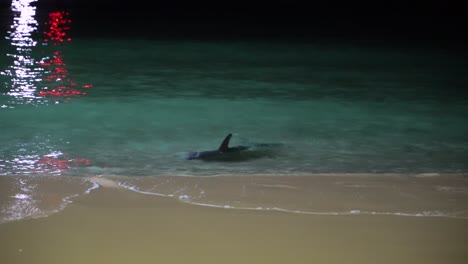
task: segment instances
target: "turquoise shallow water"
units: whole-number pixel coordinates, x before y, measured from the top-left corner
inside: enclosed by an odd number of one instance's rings
[[[6,20],[0,46],[0,127],[0,175],[15,174],[54,174],[77,175],[113,174],[124,175],[203,175],[231,173],[390,172],[404,173],[421,172],[463,172],[468,170],[468,125],[465,118],[468,111],[466,88],[468,65],[461,55],[445,49],[398,45],[361,46],[344,43],[327,43],[300,41],[232,40],[154,39],[127,37],[103,37],[75,36],[68,40],[67,25],[52,27],[44,15],[23,24]],[[188,151],[216,149],[227,133],[234,133],[232,144],[275,143],[282,144],[261,158],[238,162],[213,162],[189,161],[182,159]],[[58,12],[57,16],[63,18],[67,14]]]

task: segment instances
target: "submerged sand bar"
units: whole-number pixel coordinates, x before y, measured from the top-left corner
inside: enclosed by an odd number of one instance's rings
[[[114,184],[98,187],[90,179],[51,177],[0,177],[0,194],[3,210],[15,200],[27,200],[26,196],[18,195],[20,190],[26,195],[29,187],[33,200],[42,197],[40,208],[53,208],[65,196],[67,201],[63,209],[46,217],[37,218],[33,215],[22,220],[8,221],[0,225],[0,263],[273,263],[465,263],[468,256],[467,181],[466,175],[433,175],[422,177],[411,175],[337,175],[315,175],[188,177],[123,177],[109,176],[102,178]],[[392,212],[403,211],[439,211],[448,215],[413,216],[360,213],[375,210]],[[349,214],[316,214],[303,212],[346,212],[350,210],[360,210]],[[222,208],[202,206],[196,204],[218,205]],[[272,209],[289,207],[291,212]],[[256,210],[241,210],[249,207]]]

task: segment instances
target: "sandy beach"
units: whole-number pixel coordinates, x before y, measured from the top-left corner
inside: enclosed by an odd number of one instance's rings
[[[78,196],[62,210],[47,217],[29,218],[0,224],[0,261],[5,264],[26,263],[218,263],[465,263],[468,258],[468,219],[463,217],[437,217],[359,214],[323,215],[285,212],[274,210],[247,210],[201,206],[183,202],[171,196],[148,195],[104,183],[101,187],[92,190],[89,194]],[[263,188],[286,190],[284,197],[289,200],[287,190],[294,190],[295,184],[282,188],[281,183],[276,182],[276,187],[262,179],[258,184],[264,184]],[[232,188],[234,179],[217,179],[225,183]],[[223,184],[204,178],[219,188],[224,188]],[[1,177],[2,186],[7,186],[8,177]],[[73,180],[75,188],[77,183],[85,184],[79,180]]]

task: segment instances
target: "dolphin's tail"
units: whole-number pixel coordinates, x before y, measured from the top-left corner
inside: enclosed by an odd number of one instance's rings
[[[189,152],[185,154],[184,159],[189,160],[195,159],[199,157],[199,152],[195,152],[195,151],[193,152]]]

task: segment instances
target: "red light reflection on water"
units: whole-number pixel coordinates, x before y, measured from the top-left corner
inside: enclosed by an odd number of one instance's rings
[[[53,52],[52,56],[42,60],[39,64],[47,70],[47,75],[43,78],[43,82],[48,85],[44,89],[39,91],[37,95],[44,97],[54,97],[56,100],[63,99],[63,102],[68,102],[72,96],[73,97],[85,96],[87,94],[85,90],[91,88],[93,84],[78,85],[69,75],[64,62],[63,55],[61,51],[58,49]],[[64,42],[70,42],[71,38],[67,36],[67,32],[70,28],[71,21],[68,17],[70,13],[63,11],[56,11],[49,13],[48,21],[45,23],[49,28],[44,33],[45,37],[43,41],[57,47],[59,46]]]
[[[69,25],[72,21],[68,19],[69,13],[64,11],[57,11],[49,13],[49,20],[44,24],[49,25],[49,31],[43,32],[47,37],[43,40],[46,42],[50,41],[54,41],[56,46],[58,42],[71,41],[71,37],[67,37],[67,32],[70,28]]]
[[[48,172],[55,173],[59,172],[60,173],[68,171],[72,168],[71,167],[89,166],[91,163],[89,159],[81,158],[66,159],[64,158],[45,156],[43,156],[37,161],[35,170],[38,172]]]
[[[87,94],[85,90],[94,86],[91,84],[79,85],[69,76],[69,72],[64,61],[64,57],[60,47],[65,42],[69,42],[73,39],[67,35],[70,29],[71,19],[69,19],[69,13],[65,11],[55,11],[50,13],[46,23],[47,29],[44,33],[44,41],[48,46],[54,48],[50,56],[46,57],[38,63],[45,69],[45,73],[42,79],[44,86],[42,90],[38,91],[38,95],[44,97],[53,97],[56,102],[67,102],[73,97],[85,96]],[[67,155],[43,155],[35,164],[35,170],[39,173],[60,173],[68,171],[75,167],[90,166],[91,160],[84,158],[71,158]]]

